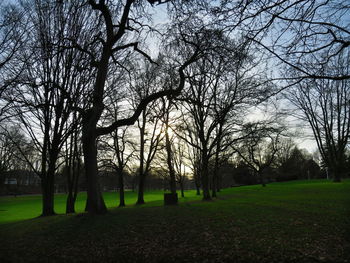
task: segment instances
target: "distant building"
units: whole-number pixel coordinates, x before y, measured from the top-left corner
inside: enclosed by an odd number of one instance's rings
[[[15,178],[6,178],[4,184],[7,185],[17,185],[17,179]]]

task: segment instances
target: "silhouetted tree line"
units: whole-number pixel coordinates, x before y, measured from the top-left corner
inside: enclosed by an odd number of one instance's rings
[[[187,187],[192,187],[207,200],[216,197],[221,188],[237,184],[261,183],[264,187],[267,182],[321,177],[325,169],[336,182],[345,177],[349,163],[348,142],[350,131],[349,78],[349,21],[345,18],[350,7],[341,1],[282,0],[272,1],[224,1],[184,0],[148,1],[79,0],[65,1],[43,0],[20,0],[1,3],[0,40],[0,181],[3,188],[7,172],[17,170],[29,171],[39,178],[43,200],[42,216],[54,215],[54,192],[61,188],[68,193],[66,213],[75,212],[74,204],[79,191],[87,190],[86,211],[92,214],[104,214],[107,210],[101,191],[119,189],[120,207],[125,205],[124,190],[131,189],[139,192],[136,204],[143,204],[145,189],[168,189],[175,198],[178,189],[184,197]],[[287,141],[291,134],[284,120],[286,113],[272,106],[277,94],[282,94],[292,115],[310,127],[318,146],[322,167],[295,147],[287,147]],[[248,117],[251,110],[266,106],[267,110],[256,119]]]

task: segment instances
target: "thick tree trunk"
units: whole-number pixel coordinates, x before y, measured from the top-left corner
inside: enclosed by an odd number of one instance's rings
[[[337,183],[341,182],[341,168],[337,167],[336,166],[333,170],[333,182]]]
[[[142,126],[138,129],[140,129],[140,158],[139,177],[138,194],[138,198],[136,204],[139,205],[145,204],[144,197],[144,188],[145,180],[144,161],[145,141],[144,136],[145,138],[146,116],[145,111],[143,111],[142,114]]]
[[[41,216],[48,216],[55,215],[54,208],[54,179],[55,165],[52,169],[52,154],[49,158],[49,163],[47,168],[48,155],[49,131],[49,125],[46,123],[45,128],[44,139],[41,160],[41,177],[42,199],[42,212]]]
[[[117,172],[119,173],[119,196],[120,198],[119,207],[123,207],[125,206],[125,202],[124,187],[124,183],[123,172],[121,171]]]
[[[166,135],[165,133],[166,138],[166,142],[167,158],[167,162],[169,171],[170,179],[170,190],[172,194],[176,194],[176,180],[175,173],[172,161],[172,153],[171,144],[168,132],[168,123],[166,123]],[[168,122],[168,119],[167,120]]]
[[[136,204],[139,205],[145,204],[144,197],[144,191],[145,175],[141,172],[140,171],[139,177],[139,181],[138,194],[138,198]]]
[[[105,205],[99,185],[98,178],[97,154],[96,139],[96,124],[89,118],[83,122],[82,138],[83,146],[84,157],[85,171],[87,182],[87,196],[86,211],[92,214],[103,214],[107,212],[107,209]]]
[[[98,136],[97,133],[97,124],[100,118],[104,108],[103,100],[104,94],[104,88],[107,77],[109,61],[111,55],[113,43],[109,41],[103,45],[102,54],[98,64],[98,68],[93,91],[93,96],[92,107],[86,110],[83,114],[82,141],[84,157],[85,171],[87,182],[87,195],[86,212],[93,214],[105,214],[107,210],[100,188],[98,180],[97,151],[96,141]],[[110,36],[106,38],[113,37]]]
[[[46,176],[41,179],[42,191],[42,212],[41,216],[50,216],[55,215],[54,208],[54,177],[47,174]]]
[[[210,192],[209,187],[209,174],[208,170],[209,162],[207,155],[204,153],[202,156],[202,163],[201,174],[202,184],[203,200],[207,201],[211,200]]]
[[[72,189],[71,188],[68,192],[68,194],[66,204],[66,214],[73,213],[75,213],[75,200]]]
[[[196,193],[196,195],[201,195],[199,183],[198,182],[197,183],[195,179]]]
[[[266,187],[265,180],[263,174],[263,173],[264,172],[260,171],[257,173],[259,174],[260,182],[263,187]]]
[[[42,216],[48,216],[55,215],[54,208],[54,203],[55,181],[55,177],[56,163],[58,156],[58,151],[59,153],[58,147],[56,143],[52,143],[52,149],[51,149],[47,173],[43,176],[44,180],[42,180],[43,205],[42,212]]]

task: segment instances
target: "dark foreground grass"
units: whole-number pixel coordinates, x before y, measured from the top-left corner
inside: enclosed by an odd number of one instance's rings
[[[350,262],[350,241],[349,237],[350,217],[350,180],[337,184],[324,181],[296,182],[270,184],[265,188],[258,186],[250,186],[227,189],[221,192],[219,198],[211,202],[184,202],[174,207],[157,206],[120,208],[111,209],[109,213],[103,216],[73,215],[61,215],[48,218],[40,218],[0,224],[0,262],[181,262]],[[153,200],[153,205],[161,205],[160,201]]]

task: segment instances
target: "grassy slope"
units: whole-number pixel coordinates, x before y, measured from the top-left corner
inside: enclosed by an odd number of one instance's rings
[[[260,186],[250,186],[228,189],[221,192],[219,199],[212,202],[184,202],[175,207],[152,206],[161,204],[161,194],[154,192],[148,207],[131,207],[124,209],[112,209],[108,215],[94,217],[83,215],[57,216],[0,224],[0,261],[45,261],[49,258],[53,261],[95,261],[132,262],[136,261],[159,262],[183,261],[194,262],[202,262],[206,259],[213,262],[350,262],[350,242],[349,238],[350,216],[350,180],[338,184],[322,181],[278,183],[271,184],[264,188]],[[0,210],[4,210],[9,201],[0,201]],[[113,204],[112,200],[106,203]]]

